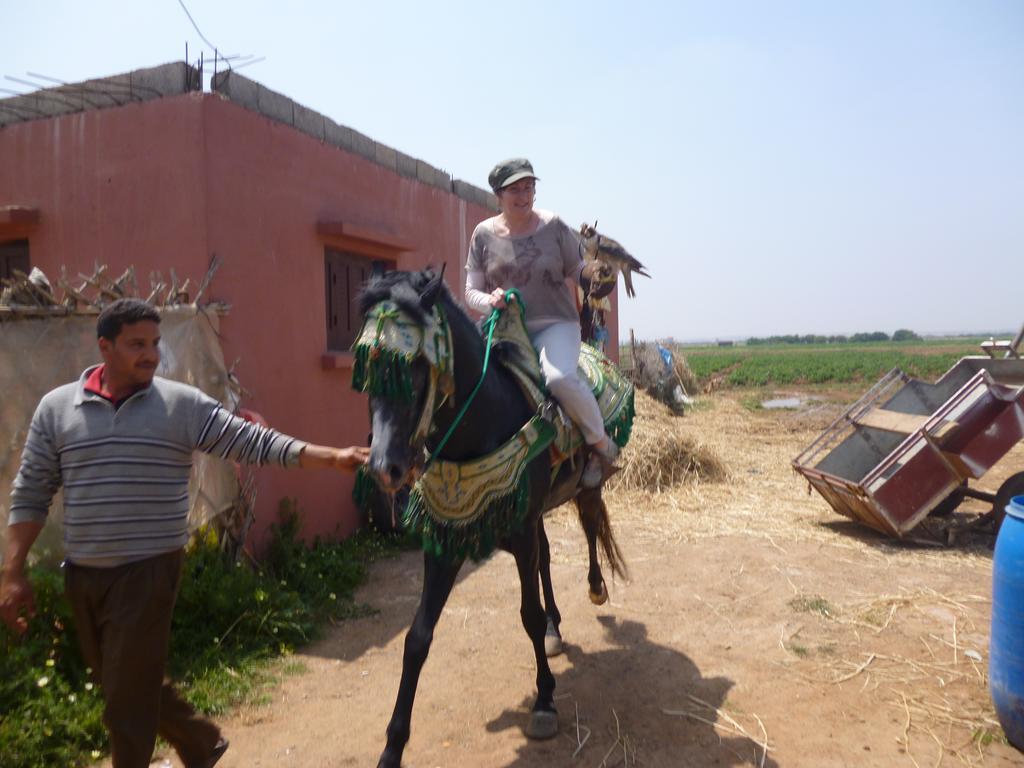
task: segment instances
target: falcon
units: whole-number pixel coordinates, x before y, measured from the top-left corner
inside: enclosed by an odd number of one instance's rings
[[[618,241],[600,234],[596,229],[596,220],[593,226],[585,223],[579,228],[585,259],[599,262],[603,265],[602,272],[602,282],[615,280],[618,274],[622,273],[627,295],[632,298],[635,294],[631,278],[633,272],[649,278],[649,274],[644,271],[645,267],[624,248]]]

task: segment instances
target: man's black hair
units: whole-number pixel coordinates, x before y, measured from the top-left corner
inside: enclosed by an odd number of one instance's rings
[[[136,298],[121,298],[106,306],[101,312],[97,321],[97,337],[114,341],[121,331],[123,326],[143,321],[152,321],[159,324],[161,320],[159,313],[151,304]]]

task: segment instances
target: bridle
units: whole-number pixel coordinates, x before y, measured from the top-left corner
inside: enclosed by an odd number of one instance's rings
[[[435,302],[425,322],[419,322],[392,300],[383,300],[369,309],[352,349],[355,355],[352,384],[354,389],[372,394],[401,399],[411,403],[415,400],[412,377],[412,364],[420,355],[427,361],[429,370],[428,387],[422,410],[409,442],[415,448],[422,446],[430,432],[436,413],[454,393],[454,353],[450,327],[442,307]],[[487,337],[481,376],[445,434],[426,460],[424,468],[434,461],[462,419],[479,390],[487,373],[494,330],[501,311],[495,308],[485,322]],[[517,290],[506,292],[506,301],[513,298],[522,302]]]
[[[412,445],[422,445],[429,433],[434,415],[454,391],[452,338],[445,314],[436,303],[422,323],[391,300],[383,300],[375,305],[366,313],[362,327],[352,347],[356,359],[353,368],[352,387],[356,390],[413,404],[417,394],[413,388],[412,366],[417,358],[423,357],[428,364],[429,373],[426,393],[421,413],[410,439]]]

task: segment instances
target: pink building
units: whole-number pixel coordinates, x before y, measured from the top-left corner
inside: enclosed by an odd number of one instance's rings
[[[211,93],[201,91],[202,73],[184,63],[176,63],[0,101],[0,276],[37,266],[54,279],[64,264],[70,274],[91,273],[95,263],[107,264],[116,275],[132,264],[140,277],[173,267],[181,278],[202,279],[214,254],[224,261],[205,297],[229,302],[232,311],[222,320],[223,351],[251,396],[242,405],[262,414],[275,428],[314,442],[338,445],[365,443],[369,431],[365,398],[350,389],[350,344],[358,327],[354,297],[362,280],[375,269],[414,269],[447,263],[446,279],[460,296],[469,236],[477,223],[492,214],[496,199],[488,192],[363,135],[233,72],[216,75]],[[307,534],[348,535],[359,523],[351,497],[351,478],[325,472],[299,472],[268,468],[260,471],[257,521],[252,540],[258,548],[282,498],[297,498]],[[617,350],[617,322],[612,317],[610,350]]]

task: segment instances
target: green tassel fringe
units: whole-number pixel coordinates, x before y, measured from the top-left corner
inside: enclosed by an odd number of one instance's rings
[[[413,383],[410,357],[386,348],[361,344],[353,348],[354,360],[352,379],[353,389],[384,397],[399,398],[409,403],[414,402]]]
[[[360,466],[356,473],[352,494],[352,498],[357,507],[362,510],[366,510],[368,505],[371,501],[377,491],[377,487],[376,483],[364,466]]]
[[[522,530],[527,510],[529,497],[529,477],[524,471],[513,492],[497,499],[473,521],[459,526],[440,523],[433,518],[425,508],[421,495],[414,488],[402,517],[405,529],[421,539],[424,551],[447,562],[465,558],[477,561],[485,559],[492,554],[499,541]]]
[[[619,448],[623,448],[629,441],[635,415],[635,401],[634,390],[631,388],[626,402],[612,421],[605,424],[606,431]]]

